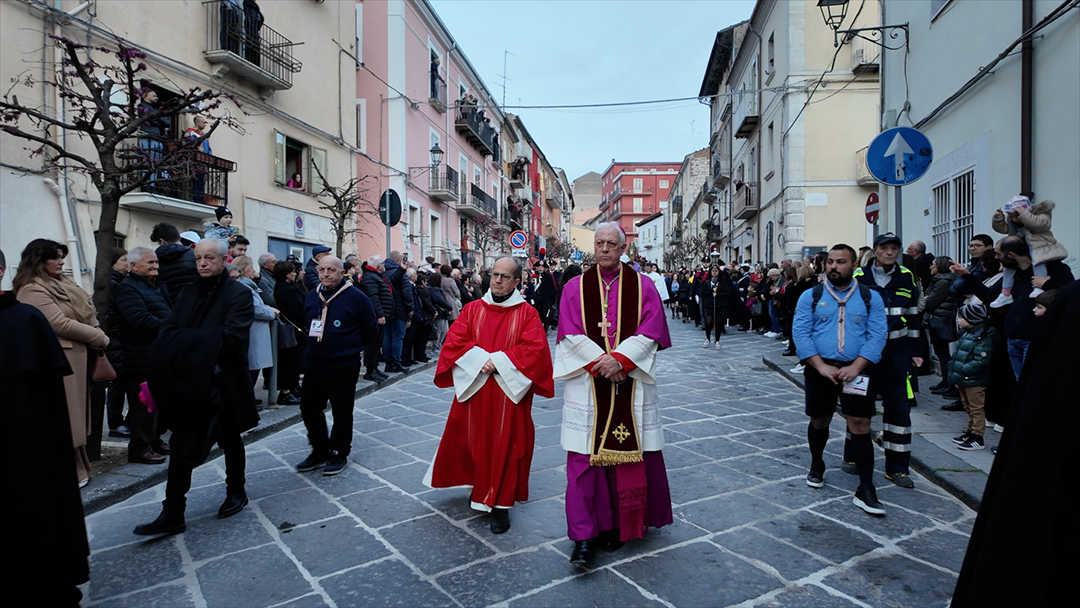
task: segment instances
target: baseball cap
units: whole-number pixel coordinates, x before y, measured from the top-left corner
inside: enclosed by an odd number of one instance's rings
[[[875,238],[873,245],[875,248],[881,245],[890,243],[894,243],[898,246],[902,246],[902,242],[898,236],[893,233],[889,232],[880,235]]]

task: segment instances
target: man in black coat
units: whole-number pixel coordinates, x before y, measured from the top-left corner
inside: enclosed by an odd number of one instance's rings
[[[397,251],[391,251],[390,258],[384,261],[384,267],[383,276],[389,284],[394,301],[394,313],[391,318],[387,318],[387,326],[383,336],[383,357],[386,362],[386,373],[407,371],[406,367],[402,365],[402,357],[405,334],[414,312],[414,303],[412,290],[407,288],[408,281],[405,277],[405,269],[401,266],[402,254]]]
[[[387,323],[394,315],[394,299],[391,293],[390,286],[383,276],[380,267],[382,260],[382,256],[376,255],[370,257],[364,265],[360,282],[361,289],[369,298],[374,308],[377,319],[378,332],[372,332],[373,336],[365,347],[364,365],[367,371],[363,379],[378,382],[386,381],[389,377],[378,369],[379,357],[379,351],[383,343],[383,337],[386,332]]]
[[[162,222],[154,226],[149,239],[159,245],[155,252],[159,265],[159,279],[168,286],[170,301],[176,301],[181,290],[188,285],[194,283],[199,277],[195,267],[195,255],[192,249],[180,243],[181,237],[176,227],[171,224]]]
[[[128,253],[130,272],[118,285],[115,297],[117,334],[126,363],[123,389],[127,394],[129,404],[128,425],[131,432],[128,448],[128,462],[146,464],[163,464],[170,447],[159,439],[165,428],[159,426],[157,411],[151,412],[139,398],[140,386],[149,376],[150,349],[170,311],[170,302],[165,284],[159,281],[158,260],[153,251],[145,247],[134,247]]]
[[[149,386],[153,397],[172,432],[168,478],[162,512],[153,522],[136,526],[134,533],[140,535],[174,534],[186,530],[184,512],[193,469],[205,461],[215,442],[223,449],[225,458],[227,495],[217,514],[221,519],[238,513],[248,502],[244,487],[245,454],[241,434],[259,424],[247,362],[249,331],[255,315],[251,292],[224,272],[229,243],[216,239],[205,239],[196,246],[195,255],[199,280],[182,291],[151,350]]]

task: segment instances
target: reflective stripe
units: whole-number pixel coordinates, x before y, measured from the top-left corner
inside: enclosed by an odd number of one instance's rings
[[[883,442],[883,446],[885,450],[889,451],[898,452],[911,452],[911,445],[907,444],[897,444],[889,442]]]
[[[911,376],[909,373],[906,377],[907,399],[915,399],[914,392],[912,386],[911,380]]]
[[[897,435],[912,435],[912,427],[906,427],[889,424],[885,424],[883,428],[885,432],[890,432]]]
[[[918,314],[919,310],[918,307],[911,307],[904,309],[904,314]]]
[[[904,328],[899,330],[890,331],[887,335],[887,339],[891,340],[894,339],[907,337],[914,338],[919,338],[921,333],[917,330],[911,330]]]
[[[906,313],[907,309],[900,307],[890,307],[886,309],[886,315],[897,316],[902,315]]]

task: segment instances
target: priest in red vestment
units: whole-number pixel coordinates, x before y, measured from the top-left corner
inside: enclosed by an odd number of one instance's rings
[[[482,298],[466,305],[449,331],[441,350],[434,382],[439,387],[455,387],[455,396],[438,450],[424,482],[432,488],[471,486],[471,507],[492,514],[491,531],[499,535],[510,528],[508,512],[515,502],[528,500],[528,480],[535,439],[531,410],[533,394],[553,397],[552,361],[545,330],[535,308],[527,304],[517,289],[522,277],[522,267],[517,259],[504,255],[493,263],[489,292]]]

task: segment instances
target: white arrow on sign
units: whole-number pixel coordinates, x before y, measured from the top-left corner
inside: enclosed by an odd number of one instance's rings
[[[900,133],[897,133],[892,141],[883,155],[885,157],[893,156],[894,160],[895,174],[897,181],[904,182],[906,172],[904,155],[915,153],[903,138]]]

